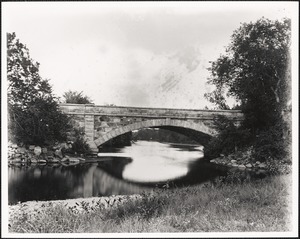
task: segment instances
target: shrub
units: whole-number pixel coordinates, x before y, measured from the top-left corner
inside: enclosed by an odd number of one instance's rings
[[[69,91],[64,93],[63,96],[65,99],[65,103],[82,104],[91,104],[92,102],[92,100],[87,96],[82,95],[83,92],[71,91],[70,89]]]
[[[234,152],[238,149],[245,148],[248,144],[250,135],[248,130],[243,128],[239,126],[235,126],[233,122],[229,120],[224,117],[220,117],[214,121],[215,128],[219,132],[217,136],[211,139],[205,148],[205,157],[209,159],[217,157],[221,154],[229,154]]]
[[[73,141],[72,148],[67,151],[70,153],[77,154],[75,153],[82,154],[87,154],[91,153],[91,150],[84,137],[84,132],[83,128],[73,128],[72,130],[73,134],[74,135],[68,138],[71,139]]]

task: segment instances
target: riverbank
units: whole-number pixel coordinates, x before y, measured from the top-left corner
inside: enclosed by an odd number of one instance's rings
[[[258,231],[278,232],[291,230],[291,174],[285,175],[268,177],[259,180],[238,182],[238,183],[224,181],[220,183],[209,183],[182,188],[155,191],[152,193],[142,194],[138,196],[117,196],[102,198],[79,199],[68,201],[44,203],[36,202],[37,210],[33,201],[26,206],[22,204],[9,207],[10,211],[10,232],[33,233],[79,233],[108,232],[112,233],[125,232],[243,232]],[[108,201],[113,203],[102,204]]]
[[[48,147],[42,147],[34,145],[27,145],[29,146],[22,145],[18,145],[8,141],[8,165],[12,165],[41,164],[58,164],[56,163],[64,164],[68,163],[75,164],[82,162],[86,160],[83,155],[73,154],[65,154],[72,149],[72,142],[60,143],[47,148]]]
[[[220,157],[210,160],[211,163],[225,166],[229,168],[236,168],[240,170],[244,170],[262,172],[260,173],[282,174],[287,174],[291,173],[292,169],[292,166],[291,161],[287,160],[270,159],[270,160],[262,162],[257,160],[254,160],[252,156],[253,155],[251,147],[250,149],[243,151],[239,151],[235,153],[227,155],[221,155]]]

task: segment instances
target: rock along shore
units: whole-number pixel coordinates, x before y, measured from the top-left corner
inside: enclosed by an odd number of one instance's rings
[[[232,168],[236,168],[242,170],[246,170],[264,172],[274,172],[283,174],[290,173],[291,171],[291,164],[283,160],[272,160],[272,159],[266,162],[262,162],[254,160],[252,157],[252,150],[251,148],[246,151],[241,152],[241,151],[238,152],[227,156],[223,155],[220,155],[220,157],[210,160],[210,162],[219,165],[221,165]]]
[[[8,164],[35,164],[58,163],[78,163],[86,160],[81,156],[76,155],[72,156],[66,155],[66,152],[73,147],[71,142],[58,144],[52,147],[43,147],[32,145],[26,146],[28,147],[23,146],[19,146],[19,145],[8,142]]]

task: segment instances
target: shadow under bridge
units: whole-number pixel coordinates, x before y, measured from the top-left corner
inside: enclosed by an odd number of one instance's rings
[[[204,146],[208,143],[209,139],[217,133],[212,128],[206,125],[202,122],[195,123],[182,120],[154,119],[153,120],[149,120],[141,122],[130,124],[125,126],[121,126],[116,129],[114,129],[105,134],[94,141],[97,147],[98,147],[112,139],[125,134],[131,132],[135,130],[139,130],[145,128],[158,128],[165,129],[182,134],[198,142]]]

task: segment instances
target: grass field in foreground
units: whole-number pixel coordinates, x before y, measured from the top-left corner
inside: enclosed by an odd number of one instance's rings
[[[24,213],[22,217],[11,217],[9,231],[26,233],[30,232],[39,233],[70,233],[119,232],[123,233],[128,232],[231,232],[270,231],[277,232],[290,230],[291,205],[291,175],[269,177],[259,180],[234,183],[223,183],[189,186],[191,187],[165,190],[160,190],[151,194],[145,194],[138,200],[130,200],[122,205],[109,209],[88,207],[81,213],[75,213],[71,210],[62,206],[53,206],[32,217]]]

